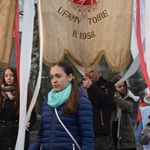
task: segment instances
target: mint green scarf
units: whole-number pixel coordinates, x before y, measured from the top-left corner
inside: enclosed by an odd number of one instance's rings
[[[150,100],[148,100],[145,96],[144,99],[143,99],[146,104],[150,105]]]
[[[48,93],[48,100],[47,104],[54,108],[57,108],[63,104],[67,101],[70,95],[72,87],[72,84],[69,84],[64,90],[57,92],[53,89]]]

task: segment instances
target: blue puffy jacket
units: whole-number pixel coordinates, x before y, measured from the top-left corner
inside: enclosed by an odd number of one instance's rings
[[[47,104],[47,100],[45,100],[43,104],[43,108],[40,125],[39,130],[37,136],[37,140],[30,146],[29,150],[40,150],[40,148],[43,150],[78,150],[77,146],[75,144],[71,138],[60,123],[56,116],[54,109],[49,105]],[[82,87],[81,89],[80,87],[79,100],[80,104],[77,112],[73,115],[62,115],[62,112],[64,105],[58,108],[57,109],[60,118],[66,127],[70,132],[80,146],[82,150],[94,150],[94,137],[93,124],[92,107],[90,101],[89,101],[85,92]]]

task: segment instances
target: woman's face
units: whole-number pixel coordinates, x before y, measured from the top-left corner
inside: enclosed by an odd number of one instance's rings
[[[50,71],[50,76],[52,85],[54,90],[56,91],[60,91],[67,87],[70,83],[73,77],[73,76],[72,74],[68,75],[66,74],[62,68],[58,66],[55,66],[51,68]]]
[[[145,97],[146,99],[150,101],[150,93],[148,92],[146,92]]]
[[[124,82],[122,83],[121,83],[115,86],[116,89],[119,93],[124,95],[126,92],[126,87]]]
[[[14,76],[13,72],[9,69],[6,69],[5,71],[4,78],[7,85],[12,85],[14,82]]]

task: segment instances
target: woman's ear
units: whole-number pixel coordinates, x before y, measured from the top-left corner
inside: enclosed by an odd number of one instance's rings
[[[70,83],[73,78],[73,74],[69,74],[68,76],[68,80]]]

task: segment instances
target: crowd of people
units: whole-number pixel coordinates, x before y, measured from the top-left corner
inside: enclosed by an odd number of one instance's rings
[[[37,117],[37,113],[36,104],[31,114],[31,117],[26,126],[26,129],[24,150],[137,150],[137,143],[140,143],[143,150],[150,149],[150,111],[141,111],[141,108],[148,110],[150,103],[150,93],[148,88],[146,89],[141,97],[137,99],[129,89],[127,81],[123,81],[122,83],[118,82],[123,76],[117,75],[114,76],[111,81],[106,80],[102,75],[100,66],[98,65],[89,72],[86,73],[82,82],[79,84],[75,81],[73,69],[67,61],[58,61],[51,66],[50,71],[50,77],[52,88],[48,93],[43,103],[41,117],[36,139],[35,143],[30,144],[30,130],[33,126]],[[20,97],[19,86],[16,69],[12,67],[9,67],[4,70],[0,83],[0,150],[15,150],[15,145],[16,143],[19,125],[19,111]],[[28,110],[33,93],[32,87],[28,86],[27,109]],[[134,106],[138,99],[137,121],[135,121],[133,114]],[[143,121],[143,116],[147,119]]]

